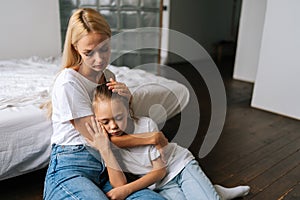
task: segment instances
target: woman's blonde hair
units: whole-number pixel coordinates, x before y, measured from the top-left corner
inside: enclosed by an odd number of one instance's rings
[[[62,69],[72,67],[76,69],[81,65],[82,59],[76,48],[75,48],[79,40],[85,36],[90,33],[99,33],[105,35],[107,35],[110,39],[111,35],[111,30],[109,25],[104,17],[97,11],[91,8],[80,8],[75,11],[70,17],[66,34],[63,52],[62,57]],[[48,112],[47,116],[50,118],[52,114],[52,105],[51,100],[40,107],[42,108],[47,108]]]
[[[75,11],[72,15],[69,20],[64,46],[62,58],[62,67],[67,68],[81,65],[82,60],[81,57],[75,48],[78,41],[89,33],[93,32],[103,34],[111,38],[111,30],[109,25],[103,16],[97,11],[93,9],[89,8],[82,8]]]

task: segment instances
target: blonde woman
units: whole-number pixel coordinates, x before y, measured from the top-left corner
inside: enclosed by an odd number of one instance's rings
[[[109,81],[107,84],[112,91],[128,98],[131,98],[131,94],[125,84],[116,82],[113,73],[105,69],[109,63],[110,53],[110,43],[111,31],[109,26],[105,19],[97,11],[89,8],[77,9],[70,18],[66,35],[63,53],[62,69],[55,80],[52,91],[52,99],[49,108],[51,115],[53,130],[53,134],[51,139],[52,147],[51,156],[45,180],[44,191],[44,199],[49,200],[69,199],[100,200],[108,199],[106,193],[114,187],[117,187],[126,183],[126,179],[122,172],[118,168],[118,164],[114,159],[110,159],[111,167],[106,168],[102,159],[96,158],[87,148],[85,138],[91,138],[85,126],[86,123],[90,123],[90,117],[93,116],[92,105],[92,97],[94,89],[100,84]],[[166,138],[160,133],[148,134],[146,139],[142,138],[127,136],[121,138],[122,144],[129,147],[150,144],[156,145],[157,147],[164,146],[167,142]],[[135,192],[125,199],[165,199],[149,189],[143,189]],[[107,171],[115,175],[109,181]]]

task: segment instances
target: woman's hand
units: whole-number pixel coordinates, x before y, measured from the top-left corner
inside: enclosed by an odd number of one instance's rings
[[[100,151],[100,153],[108,150],[109,148],[110,150],[110,140],[107,132],[103,126],[97,121],[96,121],[94,117],[91,117],[91,121],[92,125],[91,127],[88,123],[85,124],[87,129],[91,136],[91,139],[85,138],[90,145]]]
[[[127,84],[121,83],[116,81],[111,78],[110,77],[110,82],[109,82],[106,84],[110,90],[111,90],[116,93],[117,93],[122,96],[126,97],[129,101],[131,104],[132,100],[132,95],[130,91],[126,85]]]

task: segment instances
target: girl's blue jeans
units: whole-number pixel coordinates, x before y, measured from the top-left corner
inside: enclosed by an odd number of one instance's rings
[[[70,145],[62,146],[53,144],[50,161],[47,172],[44,185],[44,193],[43,200],[66,200],[70,199],[83,200],[107,200],[105,193],[112,189],[111,185],[110,185],[107,172],[104,163],[99,158],[95,158],[87,148],[83,145]],[[142,200],[146,199],[153,200],[163,200],[164,198],[152,190],[144,189],[131,194],[125,199],[130,200]]]
[[[196,160],[191,160],[180,173],[169,182],[165,185],[157,190],[157,192],[169,200],[220,200],[220,198],[211,182],[204,173]]]

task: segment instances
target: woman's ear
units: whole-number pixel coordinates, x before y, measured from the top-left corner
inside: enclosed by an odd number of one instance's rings
[[[73,48],[77,51],[78,51],[77,45],[73,45],[72,43]]]

